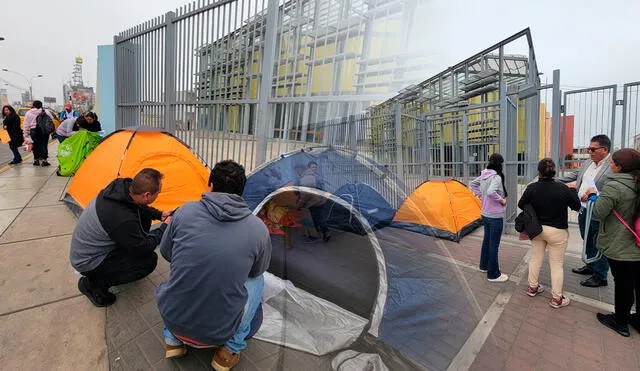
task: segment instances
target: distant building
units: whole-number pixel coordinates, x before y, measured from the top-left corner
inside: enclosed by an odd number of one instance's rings
[[[93,110],[95,102],[94,88],[84,86],[82,74],[82,69],[83,59],[80,57],[76,57],[71,79],[72,80],[63,85],[63,92],[64,102],[70,102],[74,107],[74,109],[80,112],[85,112]]]

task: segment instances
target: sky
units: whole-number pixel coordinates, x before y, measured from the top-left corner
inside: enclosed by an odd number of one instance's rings
[[[634,25],[640,13],[640,1],[630,0],[509,0],[426,0],[424,6],[417,12],[411,45],[424,51],[431,60],[432,70],[425,71],[425,79],[453,64],[527,27],[531,28],[539,70],[544,73],[542,80],[551,79],[553,69],[561,69],[561,84],[564,89],[623,83],[640,80],[640,33]],[[34,97],[53,96],[60,102],[62,98],[62,83],[70,78],[75,56],[84,57],[84,84],[95,87],[97,64],[97,46],[112,43],[115,34],[188,3],[181,0],[64,0],[30,0],[27,7],[21,10],[16,1],[3,9],[3,16],[0,22],[0,36],[6,39],[0,42],[0,66],[27,76],[42,74],[43,78],[35,78],[33,82]],[[14,74],[0,71],[0,77],[14,84],[27,88],[25,79]],[[19,99],[19,90],[0,84],[0,88],[8,88],[11,100]]]

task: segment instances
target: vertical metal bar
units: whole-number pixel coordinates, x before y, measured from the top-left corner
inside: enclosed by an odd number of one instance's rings
[[[559,164],[558,168],[562,169],[560,158],[560,124],[561,104],[562,94],[560,90],[560,70],[554,70],[553,73],[552,112],[552,157],[555,162]],[[566,120],[566,106],[564,116]],[[566,105],[566,94],[564,100]]]
[[[394,121],[395,136],[396,158],[397,174],[400,179],[404,179],[403,157],[402,140],[402,108],[400,104],[395,104]]]
[[[174,20],[175,16],[175,12],[167,12],[165,18],[164,63],[164,82],[165,100],[164,105],[165,109],[164,122],[164,129],[171,133],[175,133],[175,127],[176,91],[176,32]]]
[[[499,151],[504,155],[506,155],[508,121],[508,108],[506,83],[504,79],[504,47],[502,44],[499,49],[499,97],[500,101],[499,124]],[[508,162],[510,160],[505,157]]]
[[[628,146],[627,129],[627,115],[628,95],[628,86],[626,83],[623,87],[623,96],[622,121],[621,136],[622,134],[621,143],[621,147],[624,148]]]
[[[468,111],[463,114],[462,124],[462,128],[463,134],[462,132],[463,140],[462,150],[463,180],[463,184],[468,184],[469,180],[469,168],[468,137]]]
[[[616,110],[617,90],[617,86],[613,87],[612,88],[612,93],[611,124],[611,128],[610,130],[612,146],[616,145],[615,144],[615,128]]]
[[[268,132],[269,126],[269,99],[271,95],[272,85],[272,80],[274,71],[276,40],[277,34],[278,10],[279,0],[268,0],[266,32],[262,60],[262,75],[260,81],[260,89],[258,107],[258,116],[256,132],[257,136],[256,165],[260,165],[266,161]]]
[[[121,66],[119,58],[119,47],[118,43],[120,39],[117,35],[113,35],[114,55],[114,67],[115,105],[115,128],[118,129],[122,128],[121,107],[120,109],[121,99],[121,91],[120,76],[122,72]],[[63,99],[67,99],[64,96]]]

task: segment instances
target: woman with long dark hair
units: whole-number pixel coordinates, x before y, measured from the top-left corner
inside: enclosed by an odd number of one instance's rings
[[[598,236],[598,246],[609,262],[615,285],[614,289],[615,313],[606,315],[598,312],[597,317],[600,322],[625,337],[630,336],[629,329],[629,323],[640,332],[640,316],[637,311],[640,306],[640,247],[636,245],[636,238],[634,234],[629,228],[633,229],[635,220],[640,216],[640,152],[629,148],[616,151],[612,156],[610,166],[613,173],[610,177],[610,181],[602,189],[594,206],[593,217],[600,220],[600,224]],[[597,193],[596,189],[588,189],[587,194]],[[636,313],[630,313],[635,300]]]
[[[5,105],[2,109],[2,114],[4,118],[3,123],[4,128],[7,130],[10,138],[9,146],[14,156],[13,160],[8,164],[12,165],[22,163],[22,158],[18,148],[23,145],[24,140],[23,133],[21,128],[20,119],[13,107],[9,105]]]
[[[508,280],[508,276],[500,271],[498,251],[503,230],[507,193],[505,185],[505,178],[503,172],[503,165],[504,161],[503,156],[498,153],[495,153],[490,156],[487,168],[480,173],[482,174],[471,182],[471,190],[478,196],[482,202],[482,216],[484,227],[484,236],[482,246],[480,262],[480,272],[486,272],[488,280],[492,282],[504,282]]]
[[[529,270],[528,279],[529,285],[526,294],[533,297],[544,291],[538,280],[540,269],[544,259],[545,251],[548,251],[548,258],[551,274],[551,298],[549,302],[550,307],[558,309],[569,305],[570,300],[563,295],[564,265],[565,254],[569,239],[568,224],[568,207],[577,212],[582,207],[576,191],[559,182],[555,182],[556,166],[553,160],[549,158],[544,158],[538,164],[538,170],[539,180],[527,187],[518,203],[520,209],[525,210],[526,205],[530,205],[533,209],[538,222],[542,227],[542,232],[531,240],[531,257],[529,263]]]

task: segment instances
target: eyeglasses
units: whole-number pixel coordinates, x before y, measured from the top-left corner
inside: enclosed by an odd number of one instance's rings
[[[606,147],[599,147],[595,148],[593,147],[589,147],[588,150],[590,152],[595,152],[600,149],[604,148]]]

